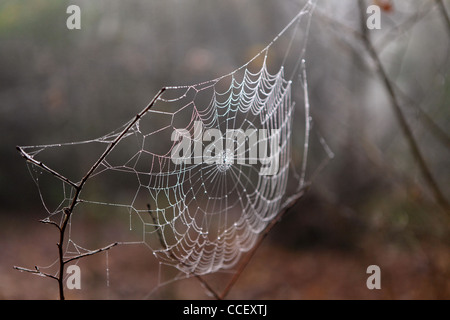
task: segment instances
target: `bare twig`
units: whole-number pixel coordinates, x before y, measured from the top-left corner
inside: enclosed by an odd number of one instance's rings
[[[389,32],[382,36],[382,38],[377,41],[376,46],[380,53],[386,48],[388,44],[392,43],[398,36],[411,30],[411,28],[421,20],[425,18],[432,10],[435,6],[430,2],[423,1],[420,5],[417,3],[417,9],[411,16],[407,18],[402,22],[392,27]],[[363,26],[366,30],[365,26]]]
[[[436,0],[436,4],[437,3],[442,16],[444,21],[446,25],[447,30],[449,33],[450,36],[450,18],[445,6],[443,0]]]
[[[61,261],[62,258],[61,253],[62,246],[58,242],[58,247],[60,255],[59,256],[59,275],[55,276],[51,274],[43,272],[38,268],[40,267],[35,266],[35,269],[31,269],[15,266],[14,265],[14,269],[22,272],[26,272],[53,279],[57,281],[59,289],[60,299],[63,300],[65,299],[64,295],[63,286],[63,273],[65,265],[71,262],[84,257],[91,256],[110,249],[119,243],[114,243],[102,248],[82,254],[76,256],[65,260]],[[57,226],[60,231],[60,236],[63,236],[63,232],[61,228],[57,224],[53,223],[43,220],[40,222],[49,223]]]
[[[71,185],[76,190],[69,206],[62,209],[63,219],[61,225],[59,225],[47,219],[40,220],[42,223],[54,225],[59,229],[59,242],[57,243],[58,251],[59,272],[58,276],[55,276],[41,272],[37,267],[33,270],[19,267],[15,267],[16,270],[29,272],[58,280],[59,294],[61,300],[65,300],[64,291],[64,286],[63,282],[65,265],[69,262],[105,251],[106,251],[118,244],[114,243],[102,248],[64,260],[64,240],[67,226],[68,226],[72,213],[79,200],[79,197],[86,182],[117,144],[125,135],[156,102],[166,89],[167,88],[162,88],[154,97],[146,107],[139,113],[135,117],[121,133],[111,142],[97,161],[92,166],[84,176],[79,183],[75,183],[70,180],[41,162],[36,160],[26,152],[21,147],[17,147],[17,149],[25,160],[41,168],[57,178]]]
[[[396,86],[395,87],[396,91],[401,95],[403,99],[407,100],[406,106],[413,107],[417,113],[419,118],[428,129],[431,134],[433,134],[437,141],[438,141],[445,147],[450,150],[450,136],[433,120],[431,116],[418,105],[414,100],[409,97]]]
[[[48,219],[42,219],[44,220],[40,220],[38,221],[44,224],[49,224],[55,226],[60,232],[61,230],[61,229],[59,225],[53,221],[52,221]]]
[[[435,121],[410,97],[405,94],[396,84],[391,82],[392,86],[399,95],[401,95],[402,99],[407,100],[406,106],[412,108],[419,113],[419,119],[430,131],[430,133],[434,135],[436,139],[440,141],[446,148],[450,149],[450,138],[447,133],[443,131]],[[315,15],[324,22],[330,25],[335,29],[339,29],[346,33],[353,35],[357,39],[363,42],[364,40],[362,32],[354,29],[336,20],[317,10],[316,11]],[[417,13],[416,13],[400,25],[396,26],[395,29],[400,30],[406,30],[411,27],[412,24],[416,22],[431,11],[432,6],[429,6]],[[383,49],[386,45],[388,41],[393,41],[394,34],[390,31],[382,40],[377,43],[377,47]],[[364,30],[368,29],[364,25],[361,25]],[[343,41],[345,40],[341,39],[339,40]]]
[[[442,193],[429,168],[415,139],[411,129],[403,114],[397,95],[394,89],[394,85],[389,78],[377,52],[374,47],[368,34],[369,33],[362,33],[362,40],[366,49],[376,66],[379,75],[391,101],[391,105],[400,127],[409,145],[412,154],[419,166],[419,168],[425,180],[432,192],[437,202],[446,212],[450,214],[450,205]],[[364,24],[365,18],[365,5],[364,0],[358,0],[360,11],[360,19]]]
[[[82,254],[76,256],[68,259],[63,262],[66,264],[75,260],[89,256],[95,255],[96,254],[110,249],[119,244],[116,242],[109,245],[99,249]]]
[[[114,148],[117,144],[123,137],[142,117],[146,113],[152,108],[154,104],[165,91],[166,89],[164,86],[154,97],[146,107],[139,113],[135,116],[134,120],[130,122],[126,128],[110,143],[104,152],[100,157],[94,164],[82,179],[80,183],[80,187],[84,186],[83,185],[91,175],[99,166],[106,157]]]
[[[27,153],[25,151],[22,147],[18,146],[16,148],[20,154],[26,161],[31,163],[39,167],[48,172],[57,178],[67,183],[72,186],[72,187],[77,188],[77,184],[68,179],[67,177],[63,176],[57,172],[50,168],[40,161],[38,161],[31,156]]]
[[[55,280],[59,280],[58,277],[55,276],[47,273],[42,272],[36,265],[35,268],[36,269],[29,269],[21,267],[16,266],[12,267],[16,270],[23,272],[29,272],[27,273],[38,274],[36,275],[47,277]]]

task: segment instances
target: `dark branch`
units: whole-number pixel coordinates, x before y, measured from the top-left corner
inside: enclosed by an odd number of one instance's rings
[[[16,270],[23,272],[26,272],[46,277],[59,281],[58,277],[52,275],[47,273],[42,272],[36,265],[35,268],[36,269],[29,269],[21,267],[15,266],[13,268]]]
[[[64,264],[66,264],[75,260],[89,256],[91,256],[108,250],[117,245],[119,244],[116,242],[102,248],[79,255],[68,259],[64,261]]]
[[[61,225],[56,224],[48,219],[40,220],[41,223],[53,225],[57,227],[59,231],[59,241],[57,244],[58,249],[59,271],[58,277],[41,272],[37,267],[33,270],[19,267],[13,267],[17,270],[40,275],[54,279],[58,281],[60,299],[65,300],[63,283],[64,269],[66,264],[72,261],[99,253],[108,250],[119,243],[114,243],[105,247],[64,260],[64,252],[63,248],[64,244],[65,232],[70,220],[73,211],[77,203],[78,203],[80,194],[85,184],[89,178],[100,165],[117,144],[137,122],[150,109],[167,88],[162,88],[154,97],[150,102],[128,125],[108,146],[100,157],[87,172],[78,184],[73,182],[59,173],[50,168],[41,162],[35,159],[27,153],[21,147],[17,147],[17,149],[23,158],[27,161],[39,167],[48,172],[57,178],[69,184],[76,190],[69,206],[63,209],[63,219]]]
[[[408,143],[414,158],[417,162],[420,170],[424,178],[432,192],[438,204],[448,213],[450,213],[450,205],[442,193],[429,168],[415,139],[411,129],[402,111],[394,86],[389,77],[381,61],[379,56],[372,43],[368,33],[362,33],[362,40],[365,47],[370,56],[375,63],[379,75],[391,101],[391,105],[400,127]],[[359,0],[360,14],[360,20],[365,22],[364,10],[360,9],[364,6],[364,0]]]
[[[16,148],[19,152],[20,154],[26,161],[31,163],[39,167],[48,172],[57,178],[67,183],[72,186],[72,187],[77,188],[77,184],[68,179],[67,177],[63,176],[57,172],[50,168],[40,161],[36,160],[23,150],[22,147],[17,146]]]
[[[48,224],[53,225],[60,231],[61,231],[61,229],[59,225],[53,221],[52,221],[48,219],[43,219],[38,221],[44,224]]]
[[[437,3],[439,7],[441,14],[446,25],[447,30],[449,33],[450,36],[450,18],[445,6],[443,0],[436,0]]]

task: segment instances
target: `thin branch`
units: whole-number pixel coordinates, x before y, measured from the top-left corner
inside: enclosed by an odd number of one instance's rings
[[[59,281],[58,280],[59,285],[60,299],[64,301],[63,280],[63,275],[65,264],[63,253],[63,247],[65,231],[71,215],[78,201],[79,196],[85,184],[94,171],[98,168],[101,163],[114,148],[117,144],[122,138],[143,115],[150,109],[159,98],[166,89],[167,88],[162,88],[154,97],[150,102],[129,124],[108,146],[104,152],[100,157],[89,170],[82,179],[78,185],[76,185],[75,192],[74,196],[70,205],[68,208],[64,208],[64,219],[61,228],[60,236],[60,240],[58,244],[60,270]]]
[[[419,118],[428,129],[441,144],[445,147],[450,150],[450,136],[434,121],[432,117],[417,104],[417,102],[403,92],[394,84],[396,90],[407,102],[406,106],[411,107],[418,113]]]
[[[147,106],[140,113],[135,116],[134,120],[130,122],[126,128],[115,138],[113,142],[111,142],[107,148],[97,161],[94,164],[82,179],[79,185],[80,189],[90,176],[98,167],[101,163],[123,137],[140,119],[146,113],[152,108],[154,104],[164,92],[166,89],[164,86],[154,97]]]
[[[160,228],[156,226],[160,225],[159,224],[157,220],[152,213],[150,204],[147,204],[147,208],[149,213],[151,217],[157,233],[159,241],[162,247],[167,250],[167,246],[165,242],[164,241],[162,233]]]
[[[391,101],[391,105],[400,127],[409,145],[413,156],[416,160],[419,166],[419,168],[424,178],[432,192],[438,204],[450,215],[450,205],[442,193],[429,168],[415,139],[411,129],[403,114],[398,98],[394,89],[394,85],[389,78],[385,69],[367,33],[362,33],[362,40],[365,47],[375,64],[379,75]],[[361,21],[365,21],[364,10],[364,0],[359,0],[360,16]]]
[[[52,221],[48,219],[43,219],[38,221],[44,224],[48,224],[53,225],[60,231],[61,231],[61,229],[59,225],[53,221]]]
[[[381,39],[377,41],[376,46],[381,53],[387,46],[389,44],[393,42],[393,40],[403,33],[410,31],[412,27],[427,16],[431,12],[434,7],[431,2],[424,2],[420,5],[422,6],[409,17],[402,22],[392,27]],[[365,30],[369,30],[366,27]]]
[[[51,174],[57,178],[67,183],[72,186],[72,187],[77,188],[77,184],[68,179],[67,177],[63,176],[46,165],[40,161],[38,161],[25,152],[22,147],[17,146],[16,148],[19,152],[20,154],[26,161],[31,163],[43,169]]]
[[[77,260],[85,257],[94,255],[108,250],[117,245],[118,245],[118,242],[116,242],[109,245],[99,249],[82,254],[76,256],[68,259],[64,261],[64,264],[66,264],[75,260]]]
[[[60,228],[60,238],[59,243],[57,243],[58,250],[59,264],[59,269],[58,286],[59,290],[60,300],[65,300],[64,293],[63,279],[65,263],[64,265],[64,258],[63,247],[65,234],[65,230],[69,221],[71,214],[73,210],[73,207],[70,208],[64,208],[63,211],[64,217],[62,225]],[[76,191],[76,196],[77,198],[81,189],[77,188]],[[74,207],[76,202],[74,197],[73,205]]]
[[[47,277],[58,281],[59,280],[58,277],[52,275],[47,273],[42,272],[36,265],[34,270],[16,266],[15,266],[12,268],[21,272],[26,272],[34,274],[41,276]]]
[[[423,122],[423,124],[427,126],[430,131],[430,133],[434,135],[436,139],[440,141],[446,148],[450,149],[450,137],[414,100],[408,96],[394,83],[392,83],[396,91],[408,102],[406,106],[413,108],[419,113],[419,120]],[[362,33],[336,20],[317,10],[316,11],[316,16],[326,23],[332,26],[334,29],[339,28],[345,33],[351,34],[360,41],[364,41]],[[405,30],[411,27],[412,23],[416,22],[431,11],[431,6],[415,14],[402,24],[397,26],[396,29],[403,29]],[[382,39],[382,41],[376,46],[384,48],[386,45],[387,41],[393,41],[392,38],[393,33],[391,32]]]
[[[80,194],[85,184],[89,178],[107,156],[114,148],[117,144],[145,113],[152,108],[155,103],[166,89],[167,88],[162,88],[154,97],[150,102],[128,125],[108,146],[101,156],[87,172],[78,184],[73,182],[67,178],[50,168],[41,162],[36,160],[22,149],[21,147],[17,147],[17,149],[24,158],[29,162],[45,170],[57,178],[71,185],[75,189],[75,193],[69,206],[63,209],[63,219],[60,226],[57,224],[49,220],[41,220],[40,222],[53,225],[57,227],[59,231],[59,241],[57,244],[58,250],[59,272],[57,277],[42,272],[37,268],[34,270],[18,267],[14,268],[17,270],[29,272],[45,276],[57,280],[58,282],[60,300],[64,300],[64,286],[63,281],[65,265],[69,262],[95,254],[107,250],[118,244],[115,243],[100,249],[76,256],[67,260],[64,260],[64,252],[63,248],[64,244],[65,232],[70,220],[73,211],[77,203],[78,203]]]
[[[450,36],[450,18],[445,6],[443,0],[436,0],[436,1],[438,5],[442,16],[446,25],[447,30],[449,33]]]

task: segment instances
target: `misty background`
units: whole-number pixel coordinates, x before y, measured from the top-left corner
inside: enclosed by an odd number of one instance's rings
[[[315,132],[319,132],[336,157],[314,178],[310,191],[273,231],[266,243],[236,289],[235,298],[450,298],[450,217],[448,209],[439,204],[423,175],[394,114],[390,97],[373,61],[358,35],[367,32],[392,83],[406,120],[429,169],[446,201],[450,201],[450,25],[448,21],[450,2],[432,1],[392,1],[393,6],[382,11],[380,30],[364,30],[361,26],[360,8],[357,0],[319,1],[312,19],[306,55],[309,93]],[[102,1],[3,0],[0,4],[0,143],[1,160],[0,179],[0,299],[55,298],[56,286],[49,280],[22,274],[12,269],[12,265],[34,266],[36,256],[45,264],[56,256],[56,234],[36,222],[46,216],[38,191],[16,146],[48,144],[93,139],[114,130],[137,114],[163,86],[194,84],[226,74],[244,64],[277,35],[302,7],[303,1],[228,0],[224,1],[188,0],[149,1]],[[385,273],[384,291],[372,292],[365,287],[365,268],[370,264],[378,264]],[[66,9],[72,3],[81,8],[81,30],[68,30]],[[132,288],[122,288],[110,296],[119,298],[140,297]],[[105,298],[104,291],[86,290],[74,298]],[[175,290],[166,296],[172,298],[189,298],[188,293]],[[270,269],[280,272],[279,280],[270,279]],[[78,155],[67,167],[77,169]],[[386,3],[390,1],[364,1],[365,5]],[[267,263],[268,257],[277,257],[281,263]],[[100,280],[91,286],[105,286]],[[101,266],[98,277],[104,277]]]

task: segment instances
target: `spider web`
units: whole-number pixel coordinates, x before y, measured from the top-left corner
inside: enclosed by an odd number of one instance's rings
[[[292,195],[308,185],[307,164],[311,126],[307,90],[305,53],[314,3],[310,0],[281,32],[263,49],[247,63],[230,73],[216,79],[194,85],[166,87],[147,108],[120,128],[104,136],[92,140],[59,144],[19,147],[28,160],[29,170],[37,186],[49,220],[60,221],[64,209],[78,196],[71,219],[65,254],[66,258],[90,251],[72,231],[78,213],[81,209],[103,212],[117,211],[126,212],[129,218],[130,239],[123,239],[119,244],[144,244],[162,265],[174,267],[178,272],[171,280],[198,275],[205,275],[235,267],[243,255],[252,249],[261,234],[291,199]],[[94,169],[84,181],[68,170],[76,154],[82,154],[81,163]],[[46,180],[62,185],[60,198],[56,197]],[[84,187],[78,195],[73,181],[83,181]],[[116,192],[101,192],[106,184]],[[102,159],[104,149],[110,147],[117,142]],[[174,155],[182,155],[182,159],[175,160]],[[180,148],[182,141],[190,142],[183,145],[185,149]],[[332,152],[323,144],[330,157]],[[294,124],[296,139],[292,139]],[[231,130],[236,136],[227,136]],[[291,151],[294,142],[296,154]],[[294,117],[294,110],[301,112]],[[98,166],[90,167],[97,160]]]

